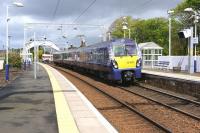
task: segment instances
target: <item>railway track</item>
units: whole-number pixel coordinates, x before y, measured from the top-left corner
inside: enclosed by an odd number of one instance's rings
[[[168,93],[165,93],[161,91],[154,90],[150,88],[145,87],[140,85],[136,85],[139,86],[138,88],[134,87],[128,88],[122,87],[118,87],[120,88],[134,94],[139,96],[156,103],[173,110],[177,112],[179,112],[190,117],[199,121],[200,121],[200,103],[195,101],[184,98],[178,96],[172,95]],[[150,91],[151,91],[155,94],[153,96],[152,92],[150,95]],[[155,98],[157,94],[160,98]],[[146,89],[144,91],[140,91],[142,90],[140,89]],[[139,89],[141,90],[137,90],[135,89]],[[149,96],[144,96],[147,95]],[[163,96],[165,97],[162,97]]]
[[[92,81],[87,77],[82,76],[78,74],[79,76],[73,74],[71,74],[75,72],[67,72],[70,73],[71,76],[76,76],[76,78],[77,78],[88,85],[91,86],[97,90],[111,99],[121,104],[121,106],[125,107],[130,111],[132,111],[144,119],[164,132],[198,132],[200,129],[200,125],[199,121],[195,118],[185,114],[181,112],[181,113],[176,111],[171,108],[170,108],[157,103],[159,102],[148,99],[145,97],[135,94],[126,88],[117,87],[109,86],[105,84],[101,83],[94,83],[98,81]],[[66,70],[62,68],[58,68],[63,71],[66,73]],[[190,123],[196,126],[188,126],[188,123]]]
[[[98,93],[102,93],[98,95],[102,95],[102,94],[109,98],[110,99],[104,98],[106,97],[101,98],[101,104],[104,99],[103,105],[104,103],[103,107],[102,105],[96,105],[100,102],[93,103],[97,108],[101,112],[108,114],[114,113],[111,115],[117,115],[115,116],[120,118],[117,121],[116,118],[111,118],[110,121],[115,121],[116,123],[120,122],[119,126],[124,125],[123,127],[117,127],[117,129],[121,132],[130,132],[130,130],[134,130],[134,132],[157,132],[162,132],[171,133],[171,131],[160,124],[152,120],[140,112],[138,111],[128,103],[125,102],[116,98],[110,94],[106,92],[103,91],[99,88],[93,84],[73,74],[68,72],[64,69],[53,66],[55,68],[63,72],[68,74],[67,78],[68,77],[69,79],[69,75],[70,75],[76,78],[80,81],[90,86],[98,92],[95,94],[96,96],[94,97],[98,97],[97,94]],[[106,104],[110,102],[110,100],[112,100],[118,104],[116,105],[110,104],[112,105],[108,105]],[[123,119],[129,120],[126,122],[127,121],[122,122],[122,120],[124,116],[126,117]],[[132,125],[135,129],[128,128],[129,127],[131,127],[130,124],[131,123],[132,123]],[[87,97],[87,95],[86,91],[81,91],[86,95]],[[93,102],[92,98],[88,98],[92,101],[90,102]],[[131,117],[135,119],[131,119],[131,122],[129,118],[131,118]],[[126,127],[125,127],[127,123],[127,128],[128,129],[125,129]],[[123,116],[116,116],[118,115],[122,115],[123,113]],[[109,101],[104,101],[107,99]],[[98,101],[100,101],[99,98]],[[115,125],[117,124],[112,124]]]
[[[137,82],[136,86],[128,88],[123,88],[126,89],[128,91],[130,91],[132,93],[143,96],[143,97],[151,99],[155,101],[159,101],[157,102],[162,105],[170,108],[182,113],[191,117],[195,119],[200,121],[200,102],[190,99],[186,98],[182,96],[179,96],[175,94],[171,94],[161,90],[157,90],[152,88],[153,87],[148,87],[144,85],[138,84]]]
[[[198,100],[193,100],[182,97],[184,96],[180,96],[173,94],[171,94],[161,90],[157,90],[150,87],[145,86],[139,83],[136,84],[136,85],[143,88],[144,89],[146,89],[150,91],[162,94],[168,96],[182,100],[186,101],[190,103],[196,104],[196,105],[200,106],[200,102],[196,101]]]

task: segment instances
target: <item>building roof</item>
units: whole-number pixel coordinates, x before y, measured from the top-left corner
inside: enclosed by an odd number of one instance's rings
[[[141,50],[144,49],[163,49],[163,48],[154,42],[147,42],[143,43],[139,43],[138,45]]]

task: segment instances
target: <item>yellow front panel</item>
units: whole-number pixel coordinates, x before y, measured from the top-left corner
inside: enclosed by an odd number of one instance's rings
[[[136,63],[138,58],[138,56],[122,56],[120,57],[114,57],[115,60],[118,64],[118,69],[121,69],[134,68],[136,67]]]

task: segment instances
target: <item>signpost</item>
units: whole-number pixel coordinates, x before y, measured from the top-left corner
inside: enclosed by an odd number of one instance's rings
[[[188,56],[189,54],[188,62],[188,67],[189,65],[188,69],[189,67],[188,71],[190,74],[194,73],[194,66],[195,64],[193,60],[194,60],[193,57],[193,49],[194,45],[193,32],[193,27],[190,28],[191,34],[191,35],[189,39],[190,39],[189,47],[189,51]]]

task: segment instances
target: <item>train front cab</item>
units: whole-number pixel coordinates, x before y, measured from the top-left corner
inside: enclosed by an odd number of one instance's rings
[[[113,79],[111,80],[120,81],[125,83],[129,83],[134,81],[134,79],[141,78],[141,66],[142,62],[141,58],[137,55],[137,51],[136,46],[132,45],[117,45],[119,46],[114,46],[113,50],[114,54],[114,57],[111,62],[112,70],[111,74],[109,78]],[[126,50],[123,50],[124,49]]]
[[[133,79],[137,79],[141,78],[141,59],[137,58],[137,56],[132,56],[134,57],[123,57],[120,59],[115,59],[112,63],[112,72],[110,76],[112,77],[110,78],[116,81],[129,82],[135,80]],[[129,66],[132,65],[132,67]],[[132,59],[133,58],[135,59]]]

